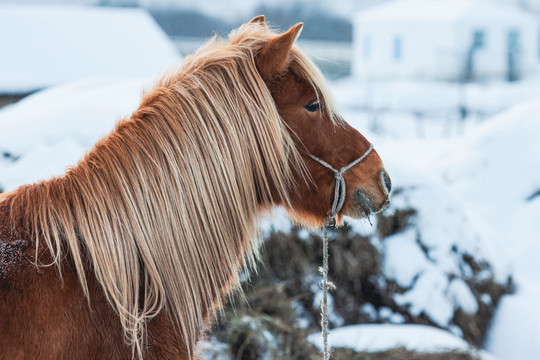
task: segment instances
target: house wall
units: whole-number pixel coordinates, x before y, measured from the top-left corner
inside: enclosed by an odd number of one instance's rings
[[[479,78],[487,78],[506,79],[508,68],[508,35],[510,31],[517,31],[519,34],[519,45],[518,66],[522,76],[526,76],[535,71],[539,59],[540,29],[536,22],[514,20],[493,22],[488,19],[478,19],[474,21],[470,20],[465,20],[456,25],[456,30],[458,41],[464,44],[469,44],[472,40],[472,34],[476,29],[480,29],[484,30],[486,35],[484,47],[475,54],[475,75]]]
[[[455,65],[455,60],[452,54],[455,35],[452,26],[444,26],[430,27],[423,24],[396,23],[392,24],[372,23],[365,22],[355,26],[353,45],[353,74],[363,78],[373,78],[390,79],[396,77],[409,77],[428,78],[440,75],[446,77],[450,75]],[[394,59],[394,42],[396,37],[401,38],[401,59]],[[371,40],[371,56],[365,58],[364,53],[364,42],[367,36]]]
[[[538,61],[540,26],[526,19],[521,22],[514,18],[507,21],[494,21],[490,19],[466,18],[454,23],[444,23],[370,22],[360,17],[355,23],[353,43],[353,60],[352,71],[355,76],[366,79],[412,78],[457,81],[462,77],[466,59],[466,55],[472,43],[475,30],[480,29],[485,32],[485,45],[474,53],[474,74],[479,78],[492,78],[505,79],[507,72],[507,43],[508,31],[515,29],[519,31],[522,75],[525,76],[535,70]],[[397,34],[402,38],[402,58],[398,61],[393,58],[393,39]],[[371,54],[367,59],[364,55],[364,43],[366,36],[371,40]]]

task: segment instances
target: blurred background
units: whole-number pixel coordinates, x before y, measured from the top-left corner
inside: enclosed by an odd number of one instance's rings
[[[150,88],[155,78],[193,52],[214,34],[226,37],[232,29],[260,14],[281,31],[300,21],[305,23],[298,45],[313,58],[328,79],[344,118],[372,142],[384,161],[394,184],[391,207],[369,221],[346,219],[346,226],[330,231],[330,278],[338,287],[330,296],[331,341],[335,359],[472,359],[533,360],[540,358],[540,230],[540,140],[540,0],[291,0],[284,1],[90,0],[0,1],[0,192],[62,173],[121,119],[137,109],[142,90]],[[245,295],[230,299],[235,304],[221,313],[216,327],[200,345],[200,359],[318,359],[320,280],[317,268],[322,261],[320,235],[295,227],[279,209],[262,223],[262,261],[259,272],[244,282]]]

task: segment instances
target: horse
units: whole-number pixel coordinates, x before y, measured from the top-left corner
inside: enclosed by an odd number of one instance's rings
[[[334,192],[334,175],[313,158],[321,159],[339,169],[365,153],[372,145],[340,117],[323,77],[313,62],[294,44],[302,29],[302,22],[279,34],[266,24],[262,15],[232,31],[227,40],[216,37],[158,80],[152,90],[144,93],[139,108],[130,116],[120,120],[113,131],[101,140],[74,166],[61,176],[18,188],[0,196],[0,359],[196,359],[196,344],[210,328],[228,293],[239,288],[240,271],[255,268],[258,257],[258,222],[268,210],[279,205],[287,210],[292,220],[311,229],[325,224]],[[347,185],[343,205],[336,218],[339,225],[344,215],[359,218],[381,211],[389,204],[390,181],[377,151],[373,151],[342,176]]]

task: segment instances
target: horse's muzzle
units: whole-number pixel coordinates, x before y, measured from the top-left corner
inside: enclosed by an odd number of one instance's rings
[[[351,216],[356,217],[364,217],[381,212],[390,204],[389,195],[392,189],[392,184],[390,178],[385,170],[383,168],[380,172],[380,182],[379,186],[381,191],[377,191],[378,195],[372,194],[366,189],[360,188],[354,191],[352,198],[352,212]]]
[[[382,202],[377,204],[368,193],[368,192],[362,189],[358,189],[354,191],[352,198],[352,205],[355,209],[355,213],[361,216],[354,216],[357,217],[366,217],[372,214],[378,213],[382,211],[389,205],[390,201],[387,195]]]

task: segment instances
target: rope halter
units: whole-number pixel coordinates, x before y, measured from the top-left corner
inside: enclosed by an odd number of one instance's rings
[[[328,292],[336,288],[334,284],[328,280],[329,263],[327,227],[333,223],[338,212],[342,209],[346,196],[346,184],[343,176],[345,172],[359,163],[367,157],[373,151],[373,146],[371,143],[369,148],[363,155],[339,170],[337,170],[323,160],[311,154],[307,153],[311,158],[333,172],[336,181],[331,212],[323,229],[323,266],[318,269],[322,276],[322,280],[320,285],[323,291],[323,296],[320,302],[321,312],[321,325],[323,341],[323,360],[329,360],[331,356],[331,348],[328,341],[329,333],[329,324],[328,317],[329,313],[328,304]]]
[[[338,171],[329,164],[323,160],[311,154],[307,154],[314,160],[330,170],[334,173],[335,182],[336,180],[334,191],[333,201],[330,214],[328,220],[329,222],[334,220],[335,217],[341,210],[345,201],[346,195],[346,183],[343,176],[344,172],[355,166],[367,157],[371,153],[373,149],[373,145],[371,143],[369,149],[361,156],[349,164],[343,167]]]

